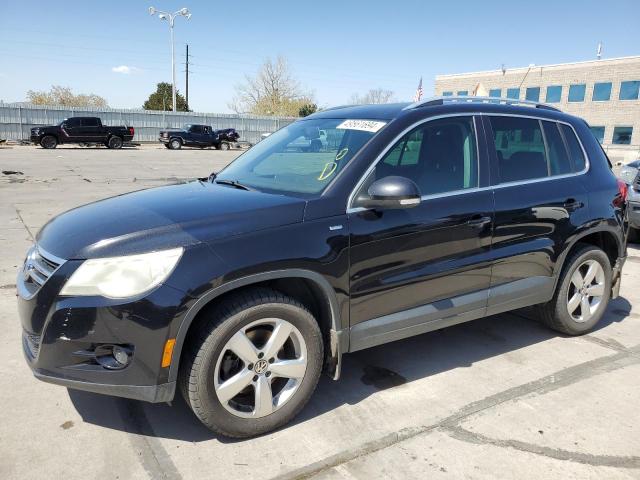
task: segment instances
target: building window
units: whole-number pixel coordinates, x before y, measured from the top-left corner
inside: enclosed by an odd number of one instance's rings
[[[611,96],[612,82],[605,82],[603,83],[595,83],[593,92],[592,101],[609,101]]]
[[[612,144],[627,145],[631,144],[631,140],[633,131],[633,127],[614,127],[613,138]]]
[[[569,89],[568,102],[583,102],[585,97],[586,85],[584,84],[573,84],[575,85],[570,85]]]
[[[561,101],[562,87],[562,86],[557,85],[555,86],[548,86],[546,90],[546,102],[549,103],[557,103]]]
[[[489,97],[498,98],[500,98],[502,93],[501,89],[491,89],[489,92]]]
[[[520,89],[518,88],[511,88],[507,89],[507,98],[512,99],[519,99],[520,93]]]
[[[468,96],[468,91],[466,90],[462,90],[457,92],[457,96]]]
[[[526,90],[526,100],[536,102],[538,102],[540,98],[540,87],[528,87]]]
[[[621,85],[619,97],[620,100],[636,100],[639,98],[640,88],[640,81],[623,81]]]
[[[603,126],[591,126],[590,129],[591,131],[595,137],[601,144],[604,143],[605,127]]]
[[[448,96],[452,96],[453,94],[453,92],[449,91],[444,91],[442,94],[442,96],[446,97]]]

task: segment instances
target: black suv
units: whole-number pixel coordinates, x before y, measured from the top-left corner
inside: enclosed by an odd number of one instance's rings
[[[626,184],[617,181],[600,146],[584,121],[546,106],[491,99],[438,99],[419,103],[346,107],[322,111],[285,127],[247,151],[217,175],[188,183],[144,190],[79,207],[52,219],[39,233],[17,280],[25,356],[37,379],[73,388],[155,402],[171,401],[178,387],[197,417],[210,428],[227,436],[242,437],[263,433],[289,422],[309,400],[323,369],[337,380],[343,354],[502,312],[535,305],[542,321],[564,334],[582,334],[594,328],[618,290],[626,249]],[[290,146],[319,139],[321,130],[325,139],[317,152]]]

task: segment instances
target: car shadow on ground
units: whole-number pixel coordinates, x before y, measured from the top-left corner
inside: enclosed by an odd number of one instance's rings
[[[344,404],[355,405],[377,391],[393,387],[458,368],[467,368],[479,361],[523,348],[561,335],[536,321],[534,312],[526,310],[489,317],[346,355],[343,359],[342,378],[336,383],[324,374],[310,402],[292,424],[297,424],[322,415]],[[70,399],[84,422],[132,433],[193,442],[200,442],[216,438],[225,443],[237,441],[216,435],[200,423],[177,391],[173,405],[148,403],[73,390],[69,390]],[[631,313],[631,304],[623,297],[611,302],[603,320],[598,324],[596,331],[635,315]]]

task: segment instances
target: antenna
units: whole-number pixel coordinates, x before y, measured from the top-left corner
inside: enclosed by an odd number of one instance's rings
[[[601,41],[598,43],[597,52],[597,60],[601,60],[602,55],[602,51],[603,45]]]

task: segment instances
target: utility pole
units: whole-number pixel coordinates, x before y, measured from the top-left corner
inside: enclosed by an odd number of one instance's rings
[[[186,89],[186,110],[189,111],[189,46],[190,45],[186,44],[186,63],[185,61],[186,71],[185,69],[186,77],[185,81]]]

